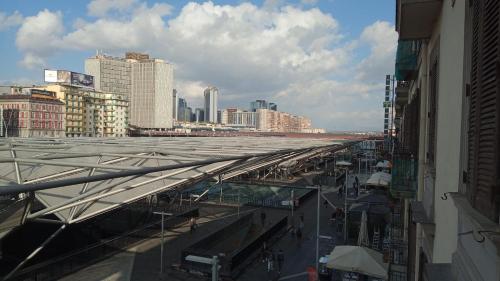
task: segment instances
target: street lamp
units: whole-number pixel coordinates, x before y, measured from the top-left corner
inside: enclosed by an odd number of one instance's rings
[[[160,212],[153,212],[154,213],[152,214],[161,215],[161,243],[160,270],[160,274],[163,274],[164,272],[163,268],[164,266],[164,260],[163,262],[164,254],[164,217],[167,216],[173,216],[173,214],[172,213]]]
[[[348,214],[347,205],[347,199],[348,191],[347,193],[348,187],[348,176],[349,168],[352,164],[352,163],[345,161],[340,161],[336,163],[337,166],[343,168],[345,171],[345,186],[344,207],[344,240],[346,244],[347,242],[347,230],[348,232],[347,223],[347,212]]]

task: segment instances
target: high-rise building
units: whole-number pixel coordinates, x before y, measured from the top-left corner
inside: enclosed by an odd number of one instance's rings
[[[185,111],[184,117],[184,121],[187,122],[191,122],[192,120],[192,109],[191,107],[187,107]]]
[[[98,54],[94,57],[85,60],[85,73],[94,76],[94,82],[96,90],[108,93],[112,93],[127,96],[125,97],[130,97],[131,93],[131,63],[123,58],[112,57]]]
[[[257,100],[250,103],[250,109],[252,112],[256,112],[257,109],[267,109],[268,107],[267,102],[264,100]]]
[[[185,118],[186,115],[185,114],[187,107],[187,103],[185,99],[183,98],[178,98],[178,108],[177,117],[177,121],[186,121]]]
[[[221,124],[222,120],[222,112],[221,110],[217,110],[217,122],[215,123],[220,124]]]
[[[127,96],[130,102],[129,112],[131,125],[136,127],[148,129],[154,129],[171,128],[173,124],[173,66],[160,59],[149,58],[149,55],[137,53],[127,53],[125,58],[118,58],[98,54],[94,57],[90,58],[85,61],[85,72],[94,76],[95,89],[102,92],[122,95]]]
[[[130,124],[137,127],[152,129],[171,128],[173,125],[172,114],[173,106],[172,102],[173,88],[173,66],[160,59],[147,59],[147,60],[132,61],[132,86],[130,102]]]
[[[265,100],[257,100],[250,103],[250,111],[255,112],[259,109],[268,109],[272,110],[277,111],[277,104],[272,102],[269,102],[269,103]]]
[[[204,110],[200,108],[196,108],[195,111],[195,117],[194,121],[197,123],[205,122],[204,121]]]
[[[177,120],[178,110],[178,101],[177,90],[175,89],[173,89],[173,93],[172,104],[173,104],[172,117],[174,120]]]
[[[212,86],[213,87],[209,87],[204,90],[204,104],[205,122],[212,123],[217,123],[218,120],[217,115],[218,91],[219,92],[217,88]]]

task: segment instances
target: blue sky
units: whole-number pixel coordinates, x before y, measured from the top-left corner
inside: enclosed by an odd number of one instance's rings
[[[251,100],[263,98],[277,102],[280,110],[308,116],[312,119],[314,126],[335,130],[382,130],[382,111],[383,83],[385,73],[393,70],[396,36],[394,30],[395,0],[369,0],[223,1],[183,1],[121,0],[65,1],[61,0],[41,1],[0,1],[0,41],[1,51],[0,83],[42,83],[43,68],[66,69],[83,72],[84,59],[95,54],[96,48],[117,57],[127,50],[147,52],[174,64],[176,86],[192,107],[201,106],[201,89],[211,83],[221,89],[221,107],[233,106],[246,107]]]

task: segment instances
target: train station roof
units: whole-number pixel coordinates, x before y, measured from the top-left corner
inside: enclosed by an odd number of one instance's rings
[[[73,138],[56,139],[40,138],[13,138],[0,141],[0,195],[13,194],[12,190],[33,191],[36,198],[43,204],[44,208],[28,215],[28,218],[38,218],[51,214],[56,215],[59,220],[67,224],[79,222],[157,193],[163,192],[190,185],[205,179],[221,175],[223,180],[273,165],[319,156],[342,147],[338,142],[322,139],[299,139],[272,137],[184,137],[180,138]]]

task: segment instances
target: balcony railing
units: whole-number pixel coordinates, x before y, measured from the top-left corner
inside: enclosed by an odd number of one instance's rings
[[[420,52],[421,46],[421,41],[416,40],[412,40],[404,41],[400,40],[397,47],[396,59],[395,72],[397,81],[406,81],[414,79],[415,73],[416,75],[418,57]]]
[[[391,187],[390,190],[393,197],[400,198],[410,198],[414,197],[417,189],[418,163],[417,159],[413,158],[412,154],[406,150],[401,150],[394,152],[393,158],[392,177]]]

